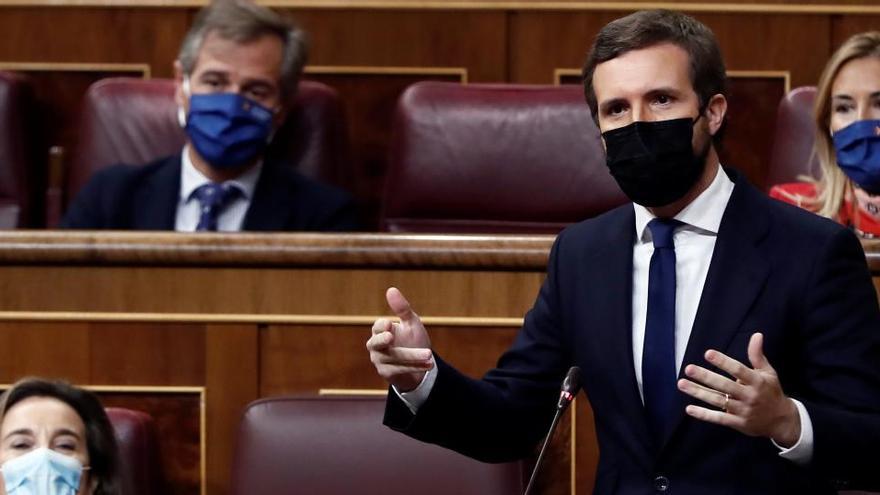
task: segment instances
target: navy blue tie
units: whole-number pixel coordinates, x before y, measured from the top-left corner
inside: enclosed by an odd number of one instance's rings
[[[648,227],[651,231],[654,247],[649,269],[648,302],[642,364],[642,377],[644,401],[650,429],[656,441],[659,442],[673,414],[674,400],[677,393],[676,383],[677,375],[675,360],[675,329],[676,261],[673,238],[674,229],[682,223],[676,220],[657,218],[648,223]]]
[[[200,218],[195,231],[217,231],[218,216],[225,207],[240,194],[239,188],[232,184],[223,183],[225,184],[208,183],[197,188],[193,193],[200,203]]]

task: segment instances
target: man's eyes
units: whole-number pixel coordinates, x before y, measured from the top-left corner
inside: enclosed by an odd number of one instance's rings
[[[259,100],[267,99],[270,95],[270,91],[263,89],[250,89],[245,91],[245,95],[252,99]]]
[[[619,115],[623,113],[626,109],[625,105],[620,104],[616,104],[608,107],[607,106],[606,113],[609,115]]]
[[[228,86],[227,82],[220,79],[207,79],[200,82],[206,88],[211,91],[217,92],[221,92]]]

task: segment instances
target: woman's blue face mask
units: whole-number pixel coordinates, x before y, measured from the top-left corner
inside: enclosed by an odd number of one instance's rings
[[[271,139],[275,112],[250,99],[235,93],[191,94],[187,77],[183,83],[184,93],[190,100],[189,112],[185,113],[180,107],[178,117],[193,146],[200,156],[214,168],[223,169],[240,167],[253,161],[262,154]]]
[[[46,448],[37,448],[25,454],[6,461],[0,467],[3,477],[6,493],[10,495],[75,495],[79,488],[82,472],[85,468],[76,458],[62,454]]]
[[[837,164],[847,176],[857,185],[871,194],[880,194],[880,120],[859,120],[833,133],[832,137],[836,153]]]

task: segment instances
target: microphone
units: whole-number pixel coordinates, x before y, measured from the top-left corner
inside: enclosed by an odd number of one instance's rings
[[[524,495],[528,495],[532,488],[550,440],[556,428],[561,417],[581,388],[579,367],[573,366],[569,370],[562,384],[559,399],[557,403],[556,412],[539,454],[528,483]]]

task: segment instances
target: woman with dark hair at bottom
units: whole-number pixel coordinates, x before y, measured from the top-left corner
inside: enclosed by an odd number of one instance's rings
[[[63,382],[30,378],[19,381],[0,397],[0,495],[120,495],[117,471],[117,447],[113,428],[102,405],[94,394]]]

